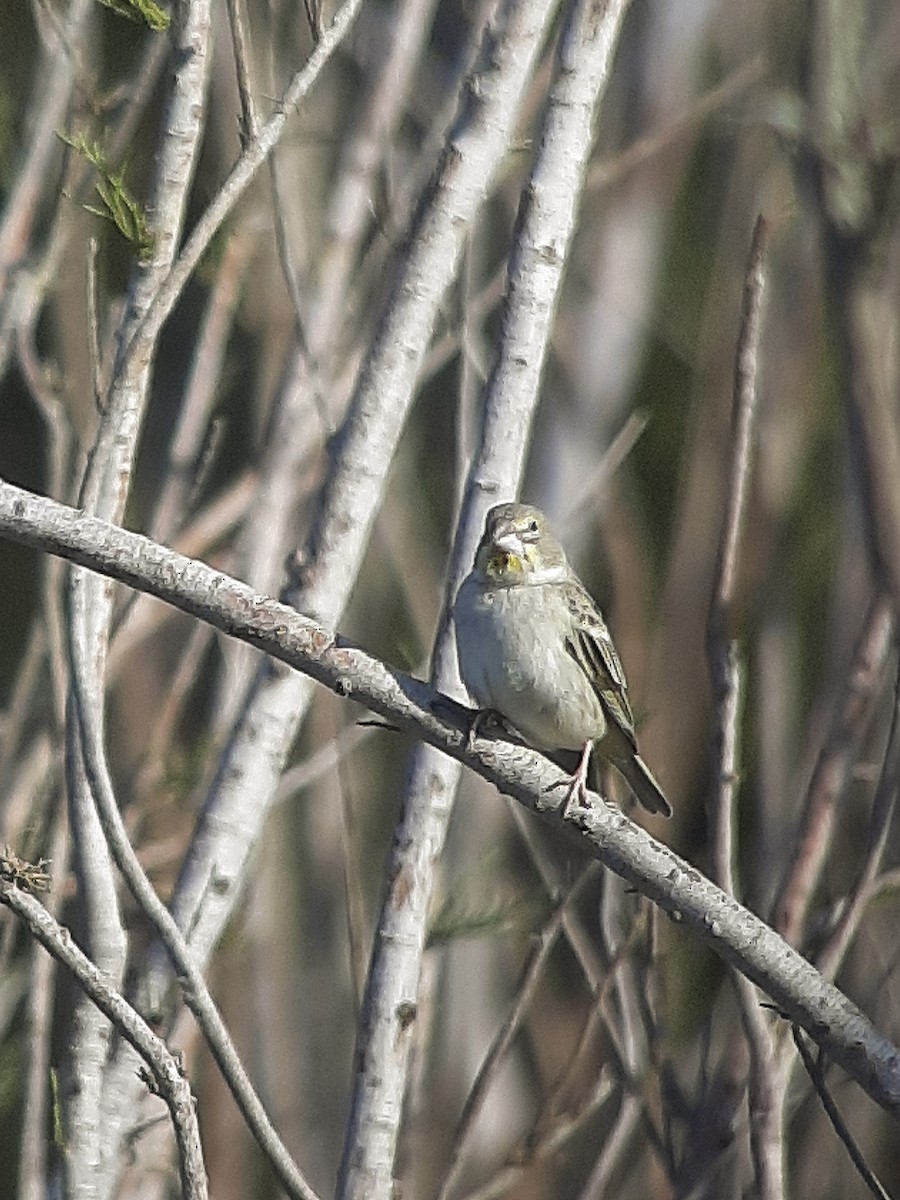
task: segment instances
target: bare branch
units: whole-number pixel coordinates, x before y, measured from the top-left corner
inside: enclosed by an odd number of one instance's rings
[[[555,80],[543,115],[540,146],[520,205],[518,231],[511,256],[499,345],[487,385],[480,443],[466,482],[433,653],[431,681],[442,690],[460,691],[450,613],[456,592],[472,560],[488,503],[498,496],[518,493],[555,308],[592,141],[593,127],[628,0],[608,5],[601,19],[591,5],[576,0],[570,5],[559,49]],[[424,745],[417,748],[410,763],[400,820],[394,836],[390,876],[395,882],[386,897],[378,922],[379,938],[374,949],[357,1044],[358,1071],[337,1193],[358,1198],[388,1196],[407,1073],[411,1023],[401,1019],[401,1004],[416,1005],[435,863],[445,838],[460,768]],[[481,56],[492,61],[492,71],[478,80],[481,96],[487,81],[497,88],[502,70],[509,75],[504,117],[508,120],[526,75],[521,74],[547,11],[540,4],[502,4],[495,28],[488,28]],[[347,492],[359,484],[345,474],[341,485]],[[304,594],[303,611],[318,612]]]
[[[550,954],[562,930],[564,911],[572,907],[594,876],[591,863],[570,888],[540,932],[522,969],[513,1002],[497,1030],[472,1085],[454,1134],[449,1156],[448,1167],[438,1196],[440,1200],[449,1200],[459,1179],[464,1160],[463,1156],[487,1092],[522,1023],[527,1008],[532,1000],[545,968]]]
[[[762,216],[758,217],[754,228],[745,282],[740,335],[736,354],[732,422],[733,449],[725,515],[707,623],[707,649],[718,716],[715,746],[712,802],[713,856],[717,880],[725,890],[735,893],[733,866],[733,818],[739,767],[737,741],[741,691],[741,671],[731,629],[738,558],[748,494],[757,394],[756,387],[767,226]]]
[[[733,445],[728,494],[707,626],[707,646],[716,710],[713,786],[710,805],[713,834],[712,854],[717,880],[726,891],[736,895],[734,823],[740,767],[739,727],[743,686],[743,673],[736,639],[732,631],[738,558],[747,503],[755,426],[760,333],[768,226],[760,215],[754,227],[745,280],[741,321],[735,365],[732,422]],[[733,981],[750,1054],[749,1100],[751,1148],[759,1194],[765,1200],[779,1200],[784,1191],[783,1141],[781,1132],[783,1085],[776,1070],[771,1024],[761,1010],[756,994],[746,978],[738,973]]]
[[[838,803],[843,795],[881,689],[885,670],[893,649],[894,618],[891,604],[885,596],[873,601],[867,615],[847,678],[847,688],[836,710],[810,780],[801,827],[790,863],[773,906],[773,925],[787,942],[798,946],[803,936],[810,905],[831,848]]]
[[[272,1124],[243,1066],[212,996],[170,911],[159,898],[144,872],[130,843],[101,747],[103,735],[97,726],[98,709],[84,689],[84,680],[90,677],[83,664],[76,663],[73,685],[78,721],[82,729],[84,767],[105,840],[116,864],[143,913],[150,921],[171,959],[184,992],[185,1002],[195,1018],[248,1126],[288,1195],[299,1200],[317,1200],[315,1193],[303,1177]]]
[[[844,1144],[854,1166],[872,1195],[878,1200],[891,1200],[889,1195],[871,1170],[850,1132],[825,1084],[821,1052],[817,1059],[813,1057],[801,1031],[793,1026],[792,1032],[796,1048],[834,1129]]]
[[[137,352],[139,342],[153,342],[211,241],[283,134],[289,116],[305,97],[345,36],[361,7],[362,0],[345,0],[304,66],[294,77],[274,113],[262,128],[258,137],[243,152],[222,187],[194,227],[165,281],[155,295],[127,348],[120,370],[124,370],[130,357]]]
[[[476,748],[468,748],[469,710],[341,640],[315,622],[196,561],[184,558],[146,539],[5,483],[0,483],[0,535],[57,554],[150,593],[281,660],[345,696],[351,696],[391,722],[465,763],[554,826],[565,828],[585,850],[627,880],[674,918],[697,930],[715,952],[767,992],[786,1018],[803,1027],[880,1105],[900,1119],[900,1051],[878,1033],[858,1009],[764,923],[626,817],[599,800],[560,819],[558,801],[547,797],[566,775],[537,753],[514,743],[478,741]]]
[[[41,904],[11,881],[9,866],[5,857],[0,862],[0,902],[20,918],[38,942],[73,974],[83,991],[137,1052],[148,1068],[160,1095],[169,1109],[177,1141],[185,1200],[206,1200],[208,1191],[193,1096],[178,1062],[140,1016],[110,984],[104,975],[75,944],[67,930],[60,926]]]

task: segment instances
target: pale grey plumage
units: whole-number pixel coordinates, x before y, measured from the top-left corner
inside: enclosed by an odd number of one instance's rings
[[[480,707],[497,711],[539,750],[581,750],[582,756],[566,801],[584,792],[592,745],[623,774],[639,800],[652,812],[672,813],[666,797],[638,753],[624,672],[600,610],[569,565],[563,549],[550,530],[543,514],[533,506],[514,503],[495,506],[488,514],[473,568],[459,589],[454,607],[459,665],[464,683]]]

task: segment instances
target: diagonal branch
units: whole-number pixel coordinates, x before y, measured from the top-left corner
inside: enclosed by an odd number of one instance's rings
[[[404,731],[435,746],[472,768],[507,794],[577,841],[582,849],[628,881],[674,919],[688,925],[707,941],[714,952],[767,993],[787,1019],[803,1028],[882,1107],[900,1121],[900,1050],[877,1032],[861,1011],[761,920],[616,809],[597,799],[591,806],[561,817],[557,801],[547,798],[566,776],[536,751],[502,741],[467,746],[470,711],[399,670],[391,668],[292,609],[195,560],[187,559],[143,537],[0,481],[0,534],[19,543],[54,553],[151,594],[252,645],[346,697],[351,696]]]
[[[36,899],[24,891],[12,881],[5,857],[0,864],[0,903],[16,914],[26,925],[34,938],[56,959],[71,971],[86,995],[134,1048],[148,1068],[160,1095],[169,1109],[177,1140],[185,1200],[206,1200],[208,1192],[195,1106],[189,1083],[175,1058],[160,1038],[156,1036],[135,1009],[112,987],[104,973],[77,947],[71,936]]]

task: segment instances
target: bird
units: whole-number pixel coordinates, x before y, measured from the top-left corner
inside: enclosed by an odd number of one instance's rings
[[[458,662],[463,683],[479,707],[471,732],[474,737],[487,713],[494,712],[521,734],[526,742],[541,751],[579,751],[578,767],[570,778],[561,808],[564,816],[573,802],[585,806],[592,754],[610,762],[624,778],[640,803],[651,812],[672,816],[670,803],[639,753],[624,672],[602,612],[576,574],[542,511],[531,505],[513,502],[495,505],[488,512],[472,569],[458,588],[453,607]]]

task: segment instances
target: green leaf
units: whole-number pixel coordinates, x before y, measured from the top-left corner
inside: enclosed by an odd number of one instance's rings
[[[171,20],[170,14],[152,0],[99,0],[99,2],[119,15],[133,22],[145,24],[152,30],[156,32],[163,31],[169,27]]]
[[[101,201],[101,206],[83,204],[84,210],[111,222],[135,249],[142,260],[149,257],[153,250],[153,238],[143,209],[126,184],[124,167],[116,170],[110,165],[99,143],[92,141],[80,131],[71,137],[60,133],[61,140],[86,159],[98,172],[100,179],[96,186],[96,191]]]

